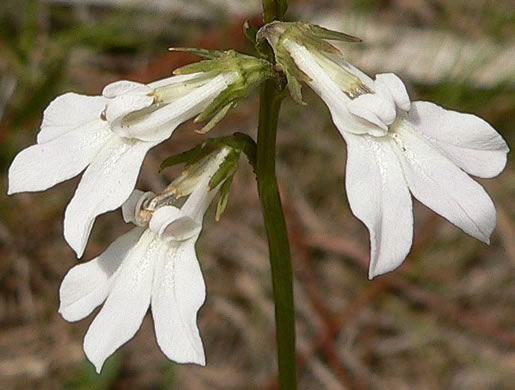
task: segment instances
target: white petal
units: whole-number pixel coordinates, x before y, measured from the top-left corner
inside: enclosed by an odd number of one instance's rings
[[[128,253],[139,239],[145,229],[135,228],[117,239],[98,257],[88,262],[77,265],[70,269],[64,278],[60,288],[60,303],[59,312],[66,321],[76,321],[86,317],[98,306],[105,300],[111,288],[113,278],[121,263]]]
[[[365,224],[370,232],[371,254],[369,273],[370,278],[393,270],[401,264],[408,254],[412,244],[413,230],[413,220],[411,196],[402,173],[402,169],[390,142],[387,137],[377,138],[369,136],[358,136],[351,134],[345,134],[348,152],[346,172],[346,188],[350,206],[353,214]]]
[[[164,206],[155,211],[149,223],[149,228],[156,233],[163,239],[170,239],[180,241],[188,239],[194,236],[199,236],[202,226],[189,216],[184,214],[181,210],[173,206]]]
[[[308,75],[311,79],[308,83],[313,90],[321,97],[331,110],[331,113],[340,111],[347,112],[346,105],[351,99],[344,93],[322,68],[307,48],[290,40],[286,40],[284,44],[296,64],[304,73]]]
[[[377,94],[363,94],[349,102],[347,106],[349,111],[354,115],[358,116],[374,124],[384,130],[385,134],[388,128],[386,127],[395,121],[396,111],[392,101],[388,101],[383,97]]]
[[[374,91],[374,85],[375,81],[368,75],[345,60],[345,58],[341,54],[331,53],[324,54],[343,69],[354,75],[370,90]]]
[[[137,213],[141,210],[143,203],[147,200],[155,196],[155,195],[152,191],[144,192],[136,189],[132,193],[127,200],[123,203],[122,208],[122,215],[124,222],[129,223],[135,224],[139,226],[144,226],[139,224],[136,217]]]
[[[47,142],[31,146],[21,151],[14,159],[9,169],[9,185],[8,194],[27,191],[40,191],[48,189],[56,184],[69,179],[77,175],[91,162],[102,147],[113,135],[104,121],[99,120],[89,123],[59,137]]]
[[[108,100],[99,96],[88,96],[71,93],[67,93],[54,99],[44,111],[41,129],[37,136],[37,141],[39,144],[47,142],[90,122],[99,120]]]
[[[209,77],[207,73],[203,72],[194,73],[185,75],[176,75],[147,84],[147,86],[153,89],[159,88],[176,84],[183,83],[199,78]]]
[[[204,302],[206,294],[204,280],[196,257],[194,245],[197,237],[179,243],[175,242],[161,253],[155,273],[151,304],[157,341],[159,346],[168,358],[179,363],[194,363],[205,366],[205,355],[197,324],[197,313]]]
[[[110,142],[103,147],[85,172],[77,188],[74,196],[66,209],[64,223],[64,235],[67,242],[76,252],[78,257],[82,257],[95,218],[101,214],[118,208],[130,195],[134,188],[139,171],[147,151],[156,144],[123,139],[118,137],[113,137]]]
[[[383,74],[377,74],[375,82],[376,87],[383,88],[387,88],[393,99],[397,107],[405,111],[409,111],[411,106],[410,99],[408,93],[404,84],[401,79],[392,73],[387,73]]]
[[[481,185],[476,182],[441,153],[427,140],[419,133],[410,127],[408,121],[400,120],[394,131],[393,137],[397,144],[401,162],[403,166],[406,179],[413,195],[424,204],[475,238],[487,243],[496,223],[496,212],[492,201]]]
[[[128,94],[138,94],[143,95],[152,92],[152,88],[140,83],[131,81],[124,80],[120,80],[112,83],[105,86],[102,92],[102,95],[107,98],[116,98],[116,97]]]
[[[351,114],[346,106],[351,100],[337,85],[322,68],[313,55],[305,47],[287,39],[284,44],[298,67],[312,79],[308,82],[309,86],[319,95],[329,108],[333,121],[340,132],[350,132],[356,134],[371,134],[375,136],[384,136],[385,130],[366,120]]]
[[[137,206],[140,202],[144,191],[139,190],[135,188],[127,200],[122,204],[122,217],[125,223],[135,223],[135,219],[136,211],[138,210]]]
[[[457,165],[470,174],[480,177],[488,178],[497,176],[505,167],[507,160],[508,146],[501,136],[485,120],[473,115],[448,110],[429,102],[413,102],[408,119],[412,126],[424,135],[428,140]]]
[[[106,359],[128,340],[132,338],[141,325],[150,303],[155,264],[155,258],[160,255],[163,245],[152,232],[146,229],[139,241],[125,257],[113,282],[112,289],[103,307],[92,323],[84,339],[84,351],[89,360],[95,365],[97,372],[100,371]]]
[[[135,138],[145,141],[159,142],[169,138],[177,126],[183,122],[190,119],[201,112],[217,96],[233,82],[238,77],[236,72],[230,72],[218,75],[204,85],[195,89],[188,94],[168,104],[163,104],[152,110],[144,110],[140,113],[135,113],[123,120],[120,126],[113,126],[113,131],[124,137]]]
[[[194,220],[197,224],[201,226],[204,215],[216,194],[223,183],[221,183],[216,187],[210,190],[209,189],[209,181],[218,168],[219,164],[217,163],[223,161],[224,157],[219,155],[216,160],[206,169],[211,171],[211,174],[206,174],[198,184],[196,188],[192,192],[180,210]]]
[[[153,104],[154,100],[153,96],[141,95],[136,94],[134,95],[130,94],[128,95],[124,95],[117,97],[109,102],[105,112],[107,120],[114,126],[120,126],[120,122],[123,121],[124,117],[129,114],[146,108]]]

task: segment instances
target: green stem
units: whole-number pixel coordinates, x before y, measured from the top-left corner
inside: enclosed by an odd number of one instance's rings
[[[275,308],[277,355],[278,359],[280,390],[296,389],[295,329],[295,319],[293,293],[293,282],[290,251],[285,221],[278,189],[275,171],[275,150],[277,125],[281,102],[281,93],[273,80],[267,80],[262,87],[260,101],[260,110],[257,143],[257,162],[256,171],[259,194],[263,211],[265,227],[268,240],[272,277]]]
[[[275,311],[276,335],[277,354],[279,374],[279,384],[281,390],[296,390],[295,318],[293,288],[293,279],[291,263],[291,257],[285,220],[278,188],[275,170],[276,138],[278,120],[283,93],[273,79],[268,79],[261,87],[259,118],[257,141],[256,173],[259,195],[263,211],[265,229],[267,235],[272,276]],[[281,20],[287,8],[287,0],[262,0],[264,22],[269,23],[275,20]],[[272,51],[268,53],[269,61],[273,62],[274,58]]]

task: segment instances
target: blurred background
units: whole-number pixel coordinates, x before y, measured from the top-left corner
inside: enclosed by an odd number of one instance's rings
[[[114,354],[98,377],[82,353],[82,339],[93,317],[69,325],[58,314],[58,287],[66,271],[78,262],[62,236],[63,209],[73,194],[77,178],[42,193],[6,196],[8,166],[18,151],[34,142],[44,109],[54,97],[66,91],[98,95],[105,84],[121,78],[147,82],[168,76],[174,68],[196,60],[193,56],[166,52],[169,46],[191,46],[218,49],[234,48],[252,54],[241,30],[246,18],[260,24],[259,0],[2,0],[0,7],[0,337],[0,389],[277,389],[273,310],[267,250],[254,177],[244,161],[236,177],[226,213],[218,224],[211,209],[197,248],[209,296],[198,317],[207,355],[207,368],[170,363],[158,349],[149,315],[134,339]],[[299,389],[514,389],[515,383],[515,166],[512,161],[498,179],[480,181],[495,201],[499,220],[490,247],[473,239],[415,201],[415,244],[405,264],[394,273],[367,281],[368,231],[350,212],[344,191],[345,145],[331,123],[326,107],[308,88],[303,89],[309,109],[286,100],[281,114],[278,144],[278,172],[294,258]],[[289,20],[305,20],[361,37],[364,44],[341,46],[348,59],[368,73],[397,72],[406,83],[412,98],[433,101],[450,109],[472,112],[486,119],[515,147],[515,8],[512,0],[319,0],[290,0]],[[181,152],[204,139],[193,132],[196,126],[188,122],[174,133],[172,140],[152,150],[146,158],[137,188],[159,192],[178,171],[156,172],[161,161],[170,154]],[[96,257],[112,240],[130,228],[122,222],[119,211],[98,217],[83,261]],[[210,133],[217,136],[240,131],[255,136],[257,97],[254,93]]]

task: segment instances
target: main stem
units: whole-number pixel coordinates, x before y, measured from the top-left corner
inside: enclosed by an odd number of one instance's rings
[[[267,235],[272,276],[275,311],[277,355],[279,372],[279,382],[281,390],[296,390],[295,320],[291,258],[286,225],[280,198],[275,171],[276,138],[278,119],[282,97],[281,93],[274,80],[267,80],[262,86],[261,90],[257,144],[256,172],[259,195],[263,211],[265,228]],[[268,23],[282,18],[287,8],[287,0],[262,0],[264,21]],[[271,51],[268,56],[270,61],[275,60]]]
[[[275,306],[276,336],[280,389],[285,390],[296,389],[295,329],[295,322],[291,258],[286,226],[276,179],[275,168],[276,133],[281,101],[281,95],[273,80],[268,80],[263,85],[261,90],[259,120],[257,142],[257,162],[256,171],[259,194],[263,211],[265,228],[268,240]]]

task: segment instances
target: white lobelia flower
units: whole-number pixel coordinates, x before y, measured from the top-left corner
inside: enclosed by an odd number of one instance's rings
[[[77,175],[86,168],[74,196],[66,209],[64,221],[64,237],[80,258],[83,253],[95,219],[98,215],[118,208],[131,194],[144,158],[149,149],[169,138],[180,123],[197,116],[196,120],[210,120],[203,130],[209,130],[243,97],[247,95],[250,88],[271,74],[269,62],[232,51],[224,52],[213,52],[182,48],[210,58],[175,70],[178,75],[146,85],[129,81],[119,81],[105,86],[102,96],[94,97],[68,93],[58,97],[45,110],[40,132],[37,137],[37,144],[22,150],[15,158],[9,170],[9,194],[27,191],[42,191]]]
[[[487,243],[496,223],[496,214],[493,202],[481,185],[466,174],[484,178],[495,177],[505,168],[509,149],[502,137],[485,120],[473,115],[447,110],[432,103],[420,101],[411,102],[403,82],[394,74],[378,74],[374,80],[345,61],[336,50],[319,50],[313,44],[315,36],[306,44],[294,34],[288,35],[289,26],[282,24],[271,28],[265,35],[276,51],[289,56],[304,76],[305,81],[327,104],[334,122],[347,144],[346,190],[352,212],[366,225],[370,233],[371,247],[370,278],[394,270],[404,261],[411,248],[413,236],[413,216],[411,195],[470,235]]]
[[[149,149],[169,138],[177,126],[201,112],[223,91],[239,77],[235,71],[217,74],[196,74],[175,76],[146,85],[128,81],[119,81],[105,86],[102,96],[96,97],[67,93],[53,100],[44,113],[41,129],[37,137],[37,144],[24,149],[16,156],[9,170],[9,194],[27,191],[42,191],[77,175],[86,168],[74,195],[66,210],[64,222],[64,237],[80,258],[83,254],[94,220],[98,215],[118,208],[128,197],[134,188],[138,174],[144,158]]]
[[[77,321],[83,319],[104,302],[103,307],[90,326],[84,340],[84,352],[99,372],[107,358],[132,337],[139,328],[150,305],[158,345],[168,358],[179,363],[205,364],[204,350],[196,323],[197,313],[206,299],[205,285],[195,252],[195,244],[201,231],[203,216],[219,188],[209,189],[209,181],[227,155],[227,149],[223,149],[205,165],[205,171],[196,178],[194,186],[190,184],[191,194],[180,209],[168,204],[178,193],[170,193],[166,196],[135,190],[122,207],[124,221],[135,223],[137,227],[115,240],[98,258],[74,267],[66,274],[60,289],[60,313],[66,321]],[[181,195],[188,195],[188,188],[181,188]]]

